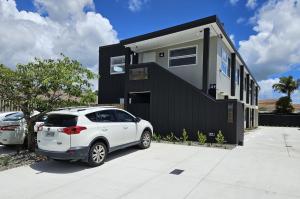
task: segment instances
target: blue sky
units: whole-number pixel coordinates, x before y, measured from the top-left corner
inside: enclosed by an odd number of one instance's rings
[[[212,15],[217,15],[225,25],[225,29],[232,39],[261,86],[260,99],[277,98],[281,95],[273,92],[271,88],[272,84],[278,81],[279,76],[290,75],[300,79],[300,42],[299,38],[300,32],[300,7],[299,0],[212,0],[208,1],[200,0],[191,0],[187,1],[179,0],[71,0],[0,0],[0,21],[4,31],[0,31],[0,38],[12,37],[8,40],[0,40],[0,61],[9,66],[13,67],[18,63],[29,62],[34,56],[46,58],[55,58],[61,52],[80,61],[85,65],[95,71],[98,70],[98,58],[97,53],[99,45],[105,45],[118,42],[119,40],[187,22]],[[300,103],[300,90],[293,95],[293,100]]]

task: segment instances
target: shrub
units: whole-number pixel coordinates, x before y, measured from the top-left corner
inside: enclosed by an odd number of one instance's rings
[[[224,136],[221,131],[222,130],[219,130],[217,135],[215,139],[217,143],[221,145],[224,144],[225,138],[224,140]]]
[[[157,133],[153,133],[153,139],[154,141],[161,142],[161,135]]]
[[[191,146],[192,145],[192,141],[188,141],[188,145]]]
[[[197,134],[198,141],[200,145],[204,145],[205,144],[207,139],[206,135],[201,132],[200,134],[200,131],[198,131]]]
[[[188,131],[187,133],[186,129],[183,129],[182,137],[182,141],[185,142],[189,141],[188,140]]]
[[[166,136],[165,139],[166,141],[175,143],[175,137],[172,131],[171,134]]]

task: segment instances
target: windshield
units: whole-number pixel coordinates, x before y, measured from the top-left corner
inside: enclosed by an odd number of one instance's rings
[[[19,113],[14,113],[6,116],[3,120],[4,121],[16,121],[20,120],[24,118],[24,114],[21,112],[17,112]]]
[[[67,127],[76,126],[77,124],[77,118],[79,117],[72,115],[65,115],[55,114],[51,114],[50,116],[49,114],[44,124],[44,126],[53,127]]]

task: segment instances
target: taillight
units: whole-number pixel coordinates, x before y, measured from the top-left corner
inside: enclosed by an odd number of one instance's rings
[[[8,126],[4,126],[0,127],[0,130],[5,131],[14,131],[20,126],[18,125],[12,125]]]
[[[68,135],[77,134],[81,134],[79,133],[83,130],[86,130],[87,129],[86,127],[78,126],[71,126],[73,127],[69,127],[63,128],[63,132]]]

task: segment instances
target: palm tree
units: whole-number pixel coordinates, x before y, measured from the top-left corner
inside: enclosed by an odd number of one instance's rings
[[[274,84],[272,87],[274,90],[288,95],[287,96],[290,100],[291,98],[291,94],[297,89],[299,85],[298,85],[296,80],[294,80],[292,76],[287,76],[289,77],[281,77],[279,83]]]

